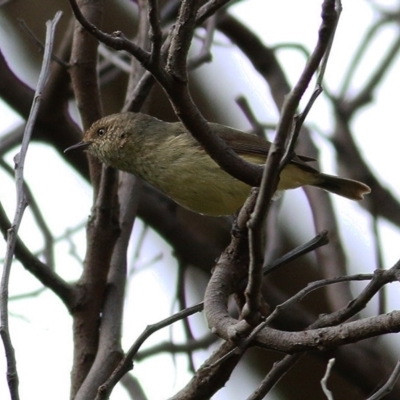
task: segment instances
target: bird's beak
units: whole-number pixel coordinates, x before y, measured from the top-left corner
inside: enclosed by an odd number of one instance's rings
[[[65,153],[71,150],[80,149],[84,149],[91,145],[91,141],[85,142],[82,141],[65,149],[64,152]]]

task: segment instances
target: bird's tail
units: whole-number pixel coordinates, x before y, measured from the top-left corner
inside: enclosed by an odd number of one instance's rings
[[[336,194],[347,198],[353,200],[362,200],[364,195],[370,193],[371,191],[370,187],[365,184],[358,181],[347,179],[342,178],[326,174],[320,173],[318,176],[318,181],[312,185]]]

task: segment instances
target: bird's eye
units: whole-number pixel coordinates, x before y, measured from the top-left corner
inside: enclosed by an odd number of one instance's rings
[[[100,137],[104,136],[105,132],[105,129],[103,128],[99,128],[97,131],[97,135]]]

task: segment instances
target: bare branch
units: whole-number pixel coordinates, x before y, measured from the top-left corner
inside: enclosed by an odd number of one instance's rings
[[[327,382],[332,370],[335,360],[334,358],[333,358],[328,361],[328,362],[325,374],[321,381],[321,385],[322,389],[328,400],[334,400],[332,393],[327,387]]]
[[[300,101],[312,78],[324,57],[329,52],[337,22],[337,14],[335,8],[335,1],[328,0],[323,3],[322,10],[322,22],[319,32],[319,40],[298,81],[284,103],[280,120],[278,124],[277,133],[266,160],[264,172],[260,187],[260,191],[254,211],[249,223],[250,263],[248,285],[246,289],[246,305],[244,311],[244,317],[249,316],[253,319],[258,320],[254,313],[258,313],[264,250],[263,251],[262,233],[264,222],[268,212],[270,203],[279,182],[279,173],[292,157],[294,146],[297,138],[295,134],[291,136],[294,117]]]
[[[132,54],[143,64],[147,64],[150,58],[150,54],[144,51],[138,46],[131,41],[126,38],[123,33],[119,31],[115,32],[111,35],[107,34],[103,32],[85,18],[75,0],[70,0],[70,4],[75,15],[80,24],[98,40],[103,43],[110,47],[114,48],[116,50],[125,50]]]
[[[147,358],[164,352],[173,354],[182,353],[186,353],[201,349],[206,349],[219,340],[217,336],[210,334],[208,334],[203,337],[196,339],[191,339],[184,343],[180,344],[169,342],[162,342],[152,347],[143,350],[137,353],[135,359],[139,361]]]
[[[127,371],[129,371],[132,367],[132,361],[141,346],[149,336],[161,329],[202,310],[204,305],[200,304],[190,307],[175,314],[153,325],[149,325],[127,352],[125,356],[108,380],[104,384],[100,386],[95,400],[100,400],[108,398],[113,388]]]
[[[24,210],[27,204],[24,192],[24,169],[25,159],[37,115],[39,111],[39,107],[43,90],[48,77],[54,40],[55,28],[61,16],[61,12],[57,12],[53,20],[46,22],[46,41],[45,50],[42,67],[35,93],[35,95],[30,114],[24,134],[20,151],[15,158],[15,173],[17,193],[17,205],[14,217],[13,222],[7,233],[7,245],[0,290],[0,315],[1,329],[0,331],[7,359],[7,377],[10,394],[13,399],[19,400],[18,385],[18,376],[15,355],[9,330],[8,315],[8,288],[13,256],[14,256],[18,232],[23,216]]]

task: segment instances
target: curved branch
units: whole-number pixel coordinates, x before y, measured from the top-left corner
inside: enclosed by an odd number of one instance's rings
[[[150,53],[143,50],[138,46],[134,43],[126,38],[122,32],[118,31],[110,35],[105,33],[99,29],[98,29],[96,25],[88,21],[82,13],[76,1],[74,0],[70,0],[69,2],[76,18],[83,27],[90,33],[99,41],[112,48],[116,50],[124,50],[135,56],[143,65],[147,65],[150,60]]]
[[[295,353],[310,350],[324,350],[343,345],[357,342],[362,340],[381,335],[391,333],[396,333],[400,331],[400,311],[393,311],[389,313],[352,322],[345,323],[338,326],[315,329],[302,332],[284,332],[270,328],[263,329],[257,336],[255,340],[254,345],[287,353]]]

